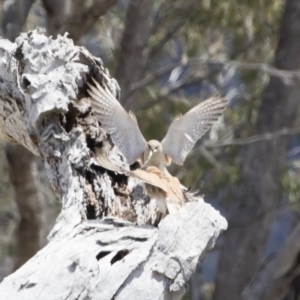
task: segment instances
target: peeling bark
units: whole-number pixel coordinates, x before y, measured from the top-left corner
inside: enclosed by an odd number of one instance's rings
[[[181,299],[185,290],[185,286],[200,259],[213,245],[220,229],[225,229],[226,221],[210,206],[202,202],[187,204],[178,215],[169,215],[160,224],[158,229],[154,227],[138,227],[117,219],[106,219],[97,222],[85,221],[70,233],[67,239],[53,241],[42,250],[23,267],[12,275],[6,278],[0,286],[0,296],[4,299],[36,299],[40,298],[55,299],[95,299],[99,300],[118,299]]]
[[[21,144],[42,157],[50,180],[55,191],[62,203],[62,210],[49,237],[50,243],[15,273],[5,279],[0,286],[0,299],[34,299],[38,298],[57,299],[128,299],[128,295],[133,299],[161,299],[180,299],[185,290],[185,286],[196,267],[197,263],[214,244],[219,233],[227,227],[226,220],[209,205],[204,203],[201,198],[187,204],[176,214],[168,216],[160,222],[158,228],[151,225],[156,223],[159,215],[155,202],[145,194],[141,184],[137,179],[110,171],[97,164],[93,156],[96,151],[100,151],[112,160],[125,168],[130,168],[115,148],[95,117],[87,93],[87,82],[93,76],[98,82],[107,84],[118,100],[120,93],[119,86],[104,67],[101,60],[92,56],[86,49],[74,46],[72,41],[64,36],[60,36],[56,39],[48,38],[42,28],[21,35],[14,44],[1,39],[0,82],[0,130],[1,136]]]

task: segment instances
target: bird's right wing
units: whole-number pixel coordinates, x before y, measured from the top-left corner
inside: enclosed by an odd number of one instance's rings
[[[226,107],[227,103],[226,99],[219,96],[214,96],[199,104],[193,108],[184,115],[177,116],[171,124],[166,135],[162,141],[164,153],[174,161],[177,165],[182,165],[187,155],[193,147],[197,140],[201,138],[212,126],[219,118],[222,114]]]
[[[138,160],[141,156],[146,146],[146,141],[140,131],[135,115],[131,112],[127,113],[118,101],[109,90],[105,90],[93,79],[95,86],[88,84],[89,87],[88,92],[91,98],[91,104],[96,115],[99,119],[103,127],[111,137],[114,143],[126,158],[128,163],[131,164]]]

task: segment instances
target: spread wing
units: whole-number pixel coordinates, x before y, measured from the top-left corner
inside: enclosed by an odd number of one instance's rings
[[[129,164],[134,163],[141,155],[146,145],[146,141],[140,131],[135,115],[131,112],[127,113],[110,91],[104,89],[93,79],[95,86],[88,84],[89,87],[88,92],[91,97],[91,103],[96,115],[99,119],[103,127],[111,137],[114,143],[126,158]]]
[[[177,116],[171,124],[166,135],[162,141],[163,151],[167,155],[178,165],[182,165],[187,155],[193,147],[197,140],[201,138],[211,127],[218,119],[226,108],[227,101],[223,98],[219,96],[213,96],[193,108],[184,115]]]

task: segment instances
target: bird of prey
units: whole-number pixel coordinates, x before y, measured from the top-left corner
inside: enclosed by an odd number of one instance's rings
[[[135,115],[130,111],[128,114],[106,86],[105,90],[93,79],[95,86],[88,84],[89,87],[88,92],[91,97],[91,101],[94,112],[101,122],[102,126],[111,137],[113,142],[123,154],[129,164],[131,164],[139,160],[144,168],[132,171],[121,169],[117,166],[113,165],[107,158],[101,154],[101,150],[96,151],[96,159],[103,167],[135,177],[144,182],[145,190],[150,197],[156,200],[157,206],[163,217],[168,213],[176,213],[183,206],[186,201],[182,187],[178,179],[170,175],[166,168],[173,160],[177,165],[182,165],[188,153],[193,147],[197,140],[201,138],[219,118],[225,109],[227,101],[223,98],[219,96],[215,96],[199,104],[187,112],[186,114],[177,116],[172,122],[164,139],[160,142],[156,140],[151,140],[147,142],[140,131]]]
[[[177,178],[163,172],[154,166],[148,166],[145,170],[137,169],[133,171],[130,171],[130,175],[139,179],[143,181],[146,192],[150,197],[156,200],[157,206],[163,217],[168,213],[172,214],[177,212],[185,203],[185,197],[182,188],[182,186]]]
[[[91,97],[92,106],[103,127],[110,136],[113,142],[125,157],[128,163],[131,164],[139,160],[145,168],[151,165],[168,174],[166,168],[172,161],[179,165],[182,165],[187,155],[193,147],[197,140],[201,138],[206,133],[222,114],[226,107],[227,102],[224,97],[214,96],[199,104],[187,112],[186,114],[177,116],[171,124],[164,138],[161,142],[154,140],[146,141],[139,128],[135,115],[130,110],[128,114],[118,101],[109,90],[108,88],[105,89],[93,79],[95,86],[88,84],[89,87],[88,92]]]
[[[142,181],[146,192],[150,198],[156,200],[157,207],[161,214],[161,217],[163,217],[168,213],[176,213],[185,203],[187,199],[189,199],[182,186],[177,178],[172,176],[168,173],[164,172],[160,170],[154,166],[149,166],[143,169],[129,170],[124,168],[124,166],[116,165],[120,162],[114,162],[109,159],[102,149],[96,148],[94,158],[97,163],[104,168],[111,171],[127,175],[128,176],[136,178],[140,181]]]

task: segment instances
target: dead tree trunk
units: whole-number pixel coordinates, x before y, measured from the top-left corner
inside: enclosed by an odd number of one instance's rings
[[[202,200],[186,204],[178,214],[169,215],[159,223],[158,227],[151,226],[157,219],[157,209],[154,202],[145,195],[139,180],[107,170],[97,164],[92,155],[96,149],[110,156],[119,163],[127,167],[120,157],[116,155],[112,143],[93,114],[86,91],[86,82],[92,75],[100,82],[105,82],[118,98],[120,93],[117,82],[110,76],[100,60],[92,56],[83,48],[74,46],[72,41],[61,35],[55,40],[46,37],[42,28],[20,36],[14,45],[6,40],[0,40],[0,136],[11,142],[23,145],[32,152],[41,156],[44,161],[48,175],[54,189],[62,203],[62,210],[49,237],[49,244],[17,271],[6,278],[0,285],[0,299],[149,299],[180,299],[185,290],[185,286],[198,262],[213,245],[219,233],[227,227],[226,220],[216,211]]]

